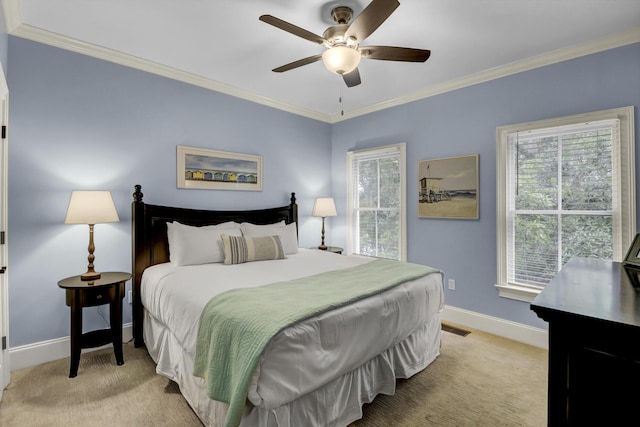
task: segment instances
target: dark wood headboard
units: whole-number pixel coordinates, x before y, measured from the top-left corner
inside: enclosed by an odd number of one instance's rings
[[[140,298],[140,290],[142,274],[147,267],[157,264],[169,262],[169,253],[166,222],[177,221],[184,224],[198,226],[213,225],[229,221],[242,222],[248,222],[256,224],[269,224],[285,220],[286,224],[298,222],[298,211],[296,202],[295,193],[291,193],[290,204],[285,206],[253,210],[204,210],[152,205],[143,202],[143,195],[140,185],[135,185],[135,190],[133,194],[132,211],[132,312],[134,342],[136,347],[144,346],[143,337],[143,308]]]

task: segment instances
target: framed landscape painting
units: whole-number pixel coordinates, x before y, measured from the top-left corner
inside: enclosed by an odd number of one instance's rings
[[[177,146],[177,188],[235,190],[262,191],[263,172],[261,156],[182,146]]]
[[[444,218],[479,219],[478,171],[479,155],[471,155],[418,161],[418,195],[419,199],[418,208],[418,216],[422,218]]]

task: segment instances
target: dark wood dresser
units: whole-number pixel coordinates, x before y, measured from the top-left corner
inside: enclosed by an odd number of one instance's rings
[[[548,419],[548,426],[572,426],[601,425],[611,426],[640,425],[637,406],[640,401],[640,290],[635,289],[629,276],[638,273],[628,272],[621,263],[584,258],[574,258],[569,261],[531,304],[531,309],[541,318],[549,323]]]

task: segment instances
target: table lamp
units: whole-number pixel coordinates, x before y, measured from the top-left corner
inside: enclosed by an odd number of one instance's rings
[[[100,273],[95,271],[93,262],[95,258],[94,253],[95,248],[93,236],[94,232],[94,225],[98,223],[118,222],[119,218],[110,191],[73,191],[70,200],[65,220],[66,224],[89,224],[88,268],[87,272],[81,275],[81,280],[85,281],[96,280],[100,278]]]
[[[332,216],[337,216],[336,208],[335,206],[334,199],[330,197],[324,198],[316,198],[313,210],[312,215],[318,217],[322,217],[322,236],[321,245],[317,248],[321,250],[326,250],[327,248],[324,241],[325,229],[325,217]]]

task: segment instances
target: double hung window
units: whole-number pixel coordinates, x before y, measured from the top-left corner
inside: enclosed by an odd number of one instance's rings
[[[347,253],[372,256],[402,260],[406,260],[406,221],[405,196],[406,192],[405,143],[372,149],[356,151],[347,153],[347,168],[348,172],[347,183],[347,216],[348,230]]]
[[[624,108],[564,118],[498,128],[498,176],[497,203],[498,253],[498,287],[502,296],[530,301],[554,276],[569,259],[576,256],[621,261],[635,233],[635,185],[633,137],[633,108]]]

